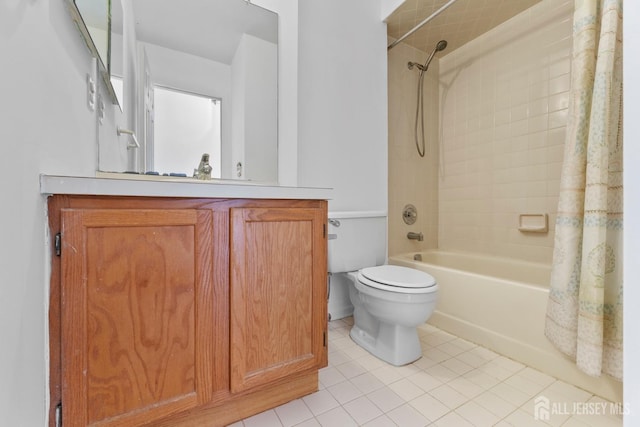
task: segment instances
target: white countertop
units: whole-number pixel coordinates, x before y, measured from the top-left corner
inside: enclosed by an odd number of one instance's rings
[[[232,198],[269,199],[303,199],[328,200],[332,198],[332,189],[324,188],[297,187],[259,184],[246,181],[219,180],[201,181],[191,178],[183,178],[107,173],[99,173],[97,177],[60,176],[48,175],[40,175],[40,193],[45,194],[94,195],[156,197]]]

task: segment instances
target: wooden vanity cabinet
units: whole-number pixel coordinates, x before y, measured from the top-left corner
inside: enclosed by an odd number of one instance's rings
[[[326,300],[325,287],[320,284],[326,281],[326,269],[317,268],[317,257],[326,266],[324,230],[326,217],[320,209],[254,208],[231,209],[231,287],[231,392],[242,391],[286,377],[292,373],[311,369],[322,365],[326,346],[326,304],[321,306],[315,302]]]
[[[55,425],[55,406],[61,404],[62,426],[225,425],[317,390],[317,370],[327,364],[326,327],[326,201],[182,199],[70,196],[53,196],[49,203],[50,228],[56,244],[52,267],[50,320],[52,425]]]

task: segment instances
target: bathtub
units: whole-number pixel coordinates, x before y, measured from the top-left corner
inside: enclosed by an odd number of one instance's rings
[[[422,261],[413,260],[416,252],[389,257],[389,263],[420,269],[432,275],[439,285],[439,297],[436,310],[427,323],[462,338],[473,342],[614,402],[622,402],[622,383],[608,377],[594,378],[580,372],[572,361],[554,348],[544,335],[544,329],[550,274],[550,265],[461,252],[430,251],[418,253]]]

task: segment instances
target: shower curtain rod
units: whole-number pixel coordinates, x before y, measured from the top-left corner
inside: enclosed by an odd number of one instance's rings
[[[387,49],[389,50],[391,49],[408,37],[418,30],[423,26],[439,15],[441,13],[456,2],[458,0],[450,0],[440,8],[409,31],[401,37],[389,45]]]

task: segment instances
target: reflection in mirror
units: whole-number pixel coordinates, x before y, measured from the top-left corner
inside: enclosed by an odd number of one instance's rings
[[[109,4],[108,0],[74,0],[77,8],[80,13],[83,22],[97,51],[99,59],[106,67],[108,63],[109,25]]]
[[[187,172],[190,177],[203,153],[209,153],[215,175],[227,179],[241,179],[277,183],[277,48],[278,20],[277,15],[243,0],[137,0],[133,2],[139,51],[138,62],[141,91],[139,121],[142,125],[138,132],[145,144],[143,170],[164,173]],[[177,130],[177,111],[168,115],[175,123],[163,123],[168,119],[161,114],[160,93],[171,88],[172,95],[183,94],[206,100],[207,107],[220,116],[206,119],[215,124],[197,124],[198,129],[211,129],[219,121],[214,134],[220,136],[209,138],[206,146],[201,145],[203,140],[182,130]],[[172,163],[167,159],[159,160],[167,145],[179,147],[181,152],[193,147],[184,164]],[[160,143],[161,133],[173,135]],[[238,177],[238,164],[243,166]]]
[[[72,17],[81,33],[86,44],[92,54],[98,61],[98,69],[108,91],[113,103],[118,103],[109,76],[111,32],[110,9],[111,0],[67,0]]]
[[[154,88],[155,112],[154,147],[153,166],[154,170],[171,171],[175,173],[184,173],[188,176],[193,176],[195,160],[204,154],[220,153],[220,122],[221,102],[217,99],[164,88],[157,86]],[[211,178],[221,178],[220,161],[220,156],[212,156],[209,161],[212,167]]]
[[[108,67],[110,78],[118,104],[121,110],[124,110],[124,78],[123,61],[124,57],[123,18],[123,10],[121,0],[111,0],[111,20],[110,39],[108,63]]]

